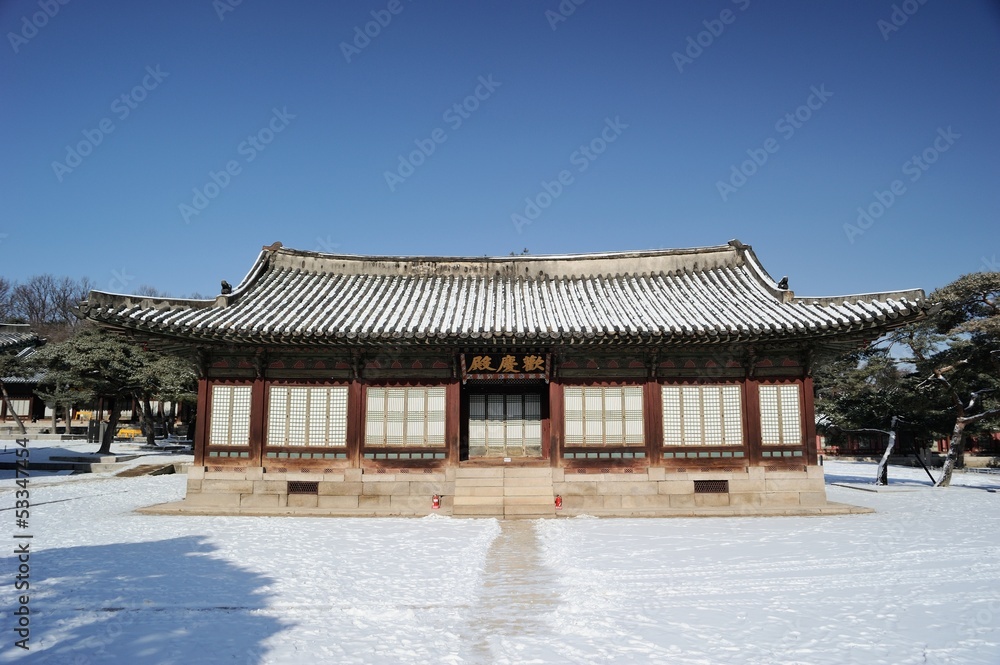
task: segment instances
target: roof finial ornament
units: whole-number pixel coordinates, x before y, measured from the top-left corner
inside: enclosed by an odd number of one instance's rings
[[[263,246],[261,250],[273,252],[283,247],[283,244],[279,241],[277,241],[268,246]]]
[[[232,286],[224,278],[221,282],[221,294],[227,295],[232,293]]]
[[[786,290],[788,289],[788,277],[784,275],[778,283],[777,286],[779,289]]]

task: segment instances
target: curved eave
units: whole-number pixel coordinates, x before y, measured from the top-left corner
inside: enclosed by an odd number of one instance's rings
[[[120,320],[92,317],[99,324],[108,328],[154,338],[169,339],[180,345],[227,344],[308,347],[348,347],[382,345],[426,347],[435,345],[450,346],[491,345],[507,346],[520,345],[551,346],[563,345],[584,346],[656,346],[661,347],[706,346],[774,342],[829,342],[841,337],[858,337],[873,339],[886,332],[923,317],[924,310],[915,308],[909,313],[846,325],[831,326],[824,330],[791,329],[727,332],[712,330],[670,332],[666,331],[653,331],[598,333],[583,331],[526,335],[508,333],[481,332],[473,335],[444,333],[416,335],[394,332],[385,332],[369,335],[350,334],[305,336],[280,333],[263,334],[252,330],[242,331],[151,325],[144,325],[132,319]]]

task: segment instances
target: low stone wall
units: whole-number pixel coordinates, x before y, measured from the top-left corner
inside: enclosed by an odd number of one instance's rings
[[[376,473],[358,468],[347,469],[334,473],[265,473],[263,468],[249,468],[241,472],[226,472],[208,471],[203,467],[192,467],[188,472],[187,495],[184,502],[189,507],[252,514],[302,514],[388,516],[419,516],[437,512],[450,515],[455,486],[453,469],[425,473],[421,470],[413,470],[409,473]],[[290,490],[289,483],[316,483],[315,492],[297,493]],[[432,508],[432,498],[436,493],[442,499],[438,510]]]
[[[827,505],[822,467],[809,467],[803,471],[768,471],[761,467],[752,467],[742,472],[674,472],[661,468],[650,468],[644,473],[577,474],[569,470],[555,470],[559,477],[553,485],[554,492],[562,497],[564,515],[589,514],[599,516],[652,516],[697,511],[701,509],[722,509],[725,514],[754,514],[784,509],[819,508]],[[727,481],[728,491],[695,492],[698,481]]]

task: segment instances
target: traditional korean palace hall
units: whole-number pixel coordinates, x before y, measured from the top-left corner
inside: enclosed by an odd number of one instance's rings
[[[716,247],[577,255],[482,258],[350,256],[265,246],[242,283],[209,301],[91,293],[80,312],[92,321],[160,349],[189,354],[200,371],[195,458],[184,501],[159,507],[159,512],[337,515],[448,515],[512,517],[813,514],[850,512],[853,507],[827,502],[816,447],[812,368],[817,355],[862,346],[886,331],[923,316],[927,306],[921,290],[836,297],[797,297],[762,268],[750,246],[736,240]]]

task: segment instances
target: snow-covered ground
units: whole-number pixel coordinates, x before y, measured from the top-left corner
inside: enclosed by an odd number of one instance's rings
[[[136,507],[182,498],[185,477],[31,476],[29,528],[15,527],[16,486],[9,471],[0,479],[0,517],[8,534],[0,590],[4,614],[0,663],[320,663],[647,663],[690,664],[1000,663],[1000,492],[1000,477],[957,474],[954,488],[933,490],[922,471],[891,467],[890,476],[903,491],[869,493],[827,485],[830,499],[877,508],[876,514],[809,518],[611,519],[584,518],[514,522],[442,518],[403,519],[146,516],[131,512]],[[30,533],[30,652],[15,647],[18,561],[13,549]],[[827,462],[827,482],[871,481],[874,465]]]

